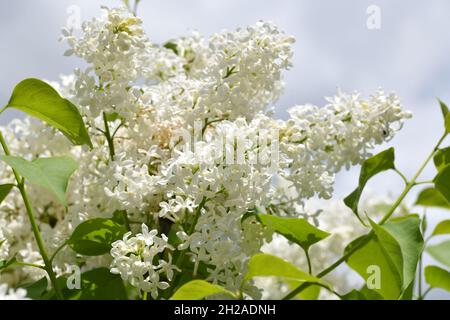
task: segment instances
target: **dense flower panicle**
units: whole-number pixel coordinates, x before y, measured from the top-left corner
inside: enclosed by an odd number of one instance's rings
[[[94,146],[93,150],[71,145],[62,134],[42,123],[28,118],[16,120],[1,130],[13,154],[32,160],[40,156],[70,155],[80,164],[69,185],[67,209],[60,205],[53,196],[32,185],[26,186],[47,245],[51,254],[66,240],[80,223],[89,219],[110,217],[118,210],[125,212],[133,224],[123,239],[114,243],[110,254],[96,258],[79,257],[69,248],[62,249],[54,261],[58,275],[62,275],[70,264],[81,264],[85,270],[106,266],[132,285],[156,298],[168,287],[177,271],[172,255],[183,253],[190,271],[231,290],[240,288],[248,259],[272,240],[272,232],[252,218],[242,220],[243,215],[256,208],[272,214],[300,216],[304,214],[303,205],[313,196],[328,198],[332,195],[335,174],[342,169],[363,162],[374,146],[390,139],[410,115],[402,110],[398,97],[380,90],[367,100],[356,94],[339,93],[323,107],[308,105],[291,108],[289,120],[276,120],[271,117],[270,109],[282,92],[282,72],[291,67],[293,38],[284,34],[273,23],[259,22],[247,28],[221,32],[206,39],[196,32],[160,45],[151,43],[144,33],[141,20],[123,8],[106,9],[103,16],[83,24],[82,35],[77,36],[73,30],[63,30],[63,37],[69,45],[68,55],[77,55],[89,64],[85,70],[78,69],[53,86],[63,95],[79,106]],[[42,260],[36,247],[23,203],[17,190],[13,190],[0,205],[0,260],[16,255],[22,261],[41,264]],[[2,271],[0,282],[13,286],[43,277],[42,270],[23,267]],[[352,221],[338,210],[331,210],[323,228],[340,228],[344,243],[353,233]],[[13,172],[0,162],[0,183],[13,183]],[[276,236],[272,246],[287,249],[276,249],[279,256],[292,251],[289,244],[280,242]],[[113,156],[104,134],[106,122],[113,136],[114,152]],[[251,283],[243,287],[247,295],[255,298],[260,294]],[[324,242],[320,252],[333,251],[334,242]],[[325,218],[318,215],[314,217],[321,225]],[[333,258],[324,254],[322,261]],[[169,230],[176,235],[168,239]],[[295,190],[294,198],[286,195]]]

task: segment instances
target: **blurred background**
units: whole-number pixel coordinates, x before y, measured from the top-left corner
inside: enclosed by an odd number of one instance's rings
[[[288,108],[297,104],[312,103],[323,106],[325,96],[333,95],[339,87],[345,91],[357,90],[367,96],[381,86],[387,91],[396,91],[401,98],[405,109],[411,110],[414,115],[392,141],[382,146],[378,150],[393,146],[396,150],[396,166],[411,178],[443,132],[443,122],[436,96],[450,103],[450,39],[448,35],[450,28],[450,2],[445,0],[418,1],[332,0],[249,1],[229,0],[214,1],[202,0],[181,1],[169,0],[162,1],[142,0],[137,14],[143,19],[147,34],[152,41],[159,44],[197,29],[206,36],[224,29],[234,29],[239,26],[244,27],[259,20],[273,21],[288,34],[293,35],[297,41],[294,46],[294,68],[285,73],[286,91],[276,106],[276,117],[286,118]],[[100,14],[100,5],[112,7],[122,4],[120,0],[16,0],[1,2],[0,7],[0,38],[3,42],[0,58],[0,105],[6,104],[16,83],[25,78],[34,77],[57,81],[60,74],[70,74],[74,68],[84,66],[77,58],[63,56],[66,46],[58,41],[61,29],[75,11],[83,21]],[[385,173],[372,180],[368,186],[372,193],[397,195],[402,189],[402,181],[393,173]],[[338,174],[336,186],[336,196],[341,198],[349,193],[356,187],[359,167]],[[437,221],[450,217],[450,211],[428,210],[429,228],[433,228]],[[14,117],[22,117],[21,113],[9,110],[0,116],[0,125],[5,125]],[[428,297],[438,299],[450,299],[450,295],[440,290],[432,290]],[[425,181],[434,176],[434,168],[429,166],[423,176]],[[407,201],[412,204],[417,193],[413,192]],[[424,263],[430,263],[432,259],[426,255]]]

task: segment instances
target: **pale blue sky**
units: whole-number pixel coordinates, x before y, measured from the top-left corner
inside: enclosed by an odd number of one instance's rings
[[[450,28],[450,2],[445,0],[415,1],[400,0],[394,1],[334,0],[249,1],[229,0],[213,1],[201,0],[181,1],[169,0],[161,1],[143,0],[138,14],[143,18],[146,31],[153,42],[160,42],[185,34],[193,29],[207,35],[225,28],[230,29],[251,24],[259,20],[272,20],[288,33],[296,37],[294,68],[284,76],[287,84],[285,94],[277,104],[277,116],[286,117],[285,109],[294,105],[309,102],[323,105],[323,96],[335,94],[337,86],[347,91],[357,90],[369,95],[380,86],[388,91],[395,90],[401,97],[405,108],[414,112],[414,118],[406,123],[403,129],[388,145],[396,147],[397,166],[409,176],[413,174],[442,132],[442,119],[435,99],[436,95],[450,102],[450,39],[448,35]],[[61,27],[65,25],[68,18],[67,9],[72,5],[79,6],[82,20],[86,20],[99,13],[101,5],[113,6],[119,4],[119,0],[17,0],[0,3],[0,38],[3,44],[0,53],[0,104],[5,104],[15,84],[24,78],[33,77],[57,80],[60,73],[68,74],[81,63],[78,59],[64,57],[65,45],[58,42]],[[397,194],[402,182],[393,174],[388,173],[373,180],[368,187],[378,192]],[[347,195],[355,186],[359,168],[338,175],[336,196]],[[369,30],[366,26],[368,5],[377,5],[381,10],[381,30]],[[448,212],[431,211],[431,223],[449,216]],[[19,113],[9,111],[0,117],[0,124],[4,124]],[[432,177],[433,171],[432,166],[425,171],[425,176]],[[443,297],[443,292],[437,291],[430,297]]]

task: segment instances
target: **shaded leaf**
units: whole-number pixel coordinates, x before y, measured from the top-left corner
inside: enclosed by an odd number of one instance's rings
[[[76,106],[68,100],[61,97],[56,90],[46,83],[38,79],[29,78],[24,80],[17,84],[7,105],[2,111],[8,108],[12,108],[20,110],[47,123],[59,130],[75,145],[82,145],[86,144],[92,148],[92,144],[82,118]]]
[[[96,256],[108,253],[111,249],[112,243],[121,239],[126,231],[124,226],[109,219],[97,218],[95,219],[87,220],[79,225],[74,231],[69,239],[68,244],[74,251],[80,254],[88,256]]]
[[[7,197],[9,193],[14,186],[13,184],[2,184],[4,185],[0,185],[0,204],[1,204],[3,200]]]
[[[27,292],[27,297],[34,300],[38,300],[42,299],[42,297],[48,286],[48,282],[47,277],[44,277],[39,280],[33,283],[22,286],[22,288],[26,290]]]
[[[436,188],[445,198],[449,203],[450,201],[450,165],[446,165],[445,167],[441,169],[434,179],[434,183]]]
[[[226,289],[218,285],[212,284],[206,281],[202,280],[192,280],[179,288],[171,298],[173,300],[201,300],[209,296],[217,294],[225,294],[235,298],[234,294]]]
[[[438,150],[434,156],[433,160],[436,168],[437,168],[438,171],[442,170],[446,165],[450,164],[450,147],[446,147],[448,148],[440,149]]]
[[[125,287],[121,278],[119,275],[111,274],[110,269],[102,267],[88,271],[82,274],[81,275],[81,289],[69,290],[66,285],[62,293],[66,299],[75,300],[123,300],[127,299]]]
[[[1,155],[0,159],[12,167],[22,176],[33,184],[43,187],[53,193],[62,204],[66,205],[66,190],[70,176],[75,172],[79,165],[71,158],[66,156],[61,157],[41,158],[35,160],[31,162],[20,157]]]
[[[370,179],[377,174],[390,169],[395,169],[394,161],[395,161],[394,149],[390,148],[370,158],[363,162],[359,178],[359,184],[357,188],[349,195],[344,199],[344,203],[354,212],[360,221],[364,224],[358,212],[358,206],[361,195],[365,186]]]

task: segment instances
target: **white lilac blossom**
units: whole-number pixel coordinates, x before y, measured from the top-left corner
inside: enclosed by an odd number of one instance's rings
[[[10,288],[5,284],[0,284],[0,300],[29,300],[26,295],[27,293],[25,289],[16,289]]]
[[[145,34],[141,20],[123,8],[105,9],[103,15],[83,24],[81,36],[74,30],[63,30],[62,39],[70,45],[66,54],[81,57],[88,66],[62,78],[55,88],[79,107],[94,146],[92,150],[70,144],[61,133],[40,122],[28,118],[15,120],[1,130],[12,152],[29,160],[42,156],[71,155],[80,165],[69,184],[67,208],[59,204],[52,195],[30,185],[27,189],[47,247],[51,254],[66,240],[80,223],[89,219],[110,217],[120,209],[134,223],[123,239],[114,243],[110,253],[98,258],[79,257],[69,248],[64,248],[53,261],[59,276],[67,264],[81,263],[84,270],[100,267],[109,267],[132,285],[156,298],[169,284],[177,268],[171,257],[183,253],[195,274],[207,269],[206,279],[232,290],[239,289],[248,259],[272,239],[272,233],[252,218],[242,220],[243,215],[256,208],[278,215],[302,215],[302,205],[315,195],[325,199],[331,197],[336,173],[368,158],[373,147],[393,137],[409,113],[402,111],[398,96],[378,90],[367,100],[356,93],[348,94],[339,92],[322,107],[309,105],[292,107],[288,120],[273,119],[271,109],[283,90],[282,75],[292,64],[292,37],[285,34],[270,22],[258,22],[253,26],[218,33],[206,38],[195,32],[162,45],[152,43]],[[16,256],[26,262],[41,264],[42,259],[36,246],[19,191],[14,189],[0,205],[0,259]],[[13,286],[41,278],[43,273],[27,267],[3,270],[0,282]],[[324,227],[337,228],[345,241],[353,236],[352,220],[337,210],[329,213],[334,224],[325,223]],[[13,183],[13,172],[0,162],[0,183]],[[112,133],[115,151],[113,155],[104,134],[105,119]],[[169,243],[162,225],[177,226],[173,243]],[[286,199],[286,192],[277,186],[276,181],[282,181],[288,190],[296,190],[295,198]],[[321,252],[334,252],[333,242],[322,242]],[[257,296],[255,288],[250,285],[244,289],[248,295]],[[290,255],[288,245],[280,245]],[[322,224],[322,215],[315,217]]]
[[[131,238],[131,232],[126,233],[122,240],[117,241],[112,244],[111,255],[113,259],[111,266],[111,273],[120,274],[123,280],[127,281],[135,287],[145,292],[149,292],[155,300],[158,296],[158,291],[167,289],[177,267],[172,264],[172,259],[169,252],[167,260],[163,260],[162,253],[167,249],[172,249],[168,243],[165,234],[158,238],[156,229],[149,231],[146,225],[142,223],[142,232]]]

